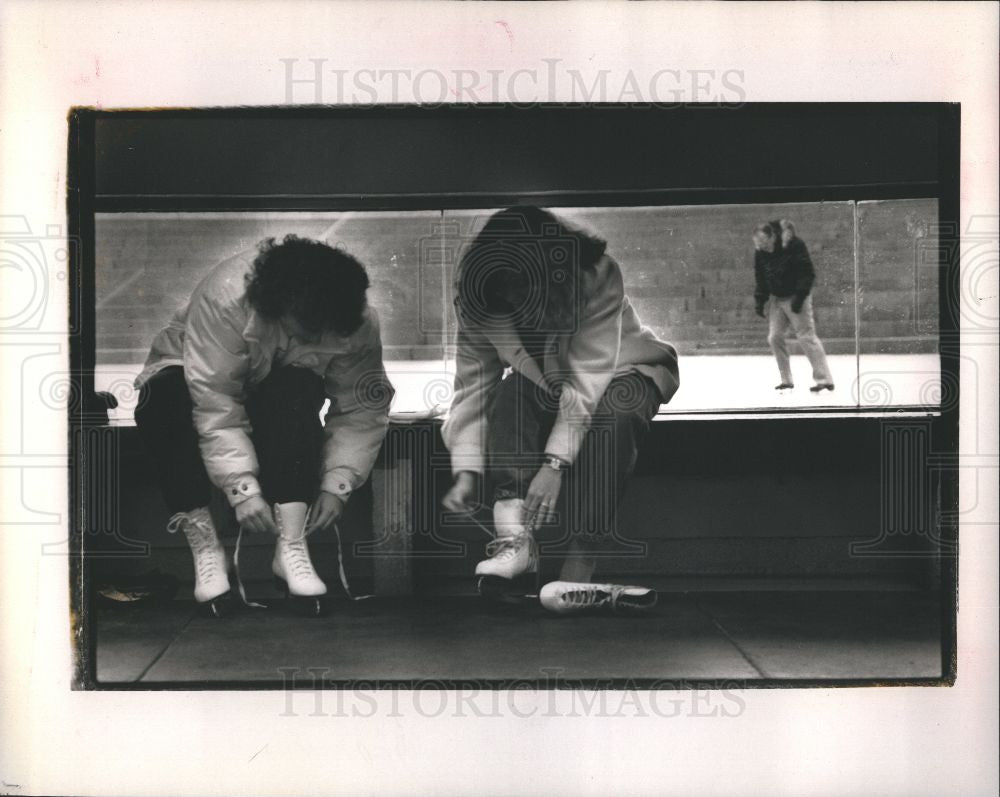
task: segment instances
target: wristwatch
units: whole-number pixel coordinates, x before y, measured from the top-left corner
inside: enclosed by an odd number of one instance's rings
[[[569,467],[568,463],[556,456],[547,454],[545,456],[545,466],[558,472],[565,470]]]

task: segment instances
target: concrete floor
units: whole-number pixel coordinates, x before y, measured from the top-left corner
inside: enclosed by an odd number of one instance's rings
[[[277,602],[268,609],[246,609],[223,621],[199,617],[192,602],[180,600],[161,606],[101,607],[97,613],[97,678],[99,683],[255,682],[281,684],[284,672],[317,669],[327,679],[525,679],[543,681],[553,672],[566,679],[666,679],[679,681],[789,679],[890,679],[935,678],[941,675],[940,612],[937,594],[917,591],[758,591],[664,592],[651,614],[632,618],[608,616],[556,617],[535,606],[493,610],[476,597],[386,598],[337,603],[328,618],[298,619]]]

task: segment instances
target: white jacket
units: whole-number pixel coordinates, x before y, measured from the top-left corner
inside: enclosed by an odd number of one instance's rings
[[[459,317],[454,401],[441,433],[451,455],[453,471],[484,472],[487,410],[507,366],[549,389],[561,384],[559,412],[544,451],[572,464],[591,422],[592,415],[611,381],[617,376],[636,371],[654,380],[666,403],[680,386],[675,347],[656,338],[652,331],[642,325],[624,290],[623,278],[618,264],[606,254],[585,278],[584,291],[589,298],[573,335],[555,336],[555,351],[544,356],[544,374],[523,347],[516,329],[493,324],[487,327]]]
[[[268,375],[273,367],[294,366],[307,368],[323,378],[330,407],[326,416],[321,489],[344,497],[364,483],[371,471],[387,429],[389,406],[394,392],[384,370],[378,319],[373,307],[368,309],[361,327],[347,338],[326,332],[318,342],[303,342],[291,336],[279,322],[262,318],[245,299],[245,279],[254,255],[245,253],[217,265],[196,288],[189,301],[155,338],[147,361],[135,384],[138,388],[155,373],[168,365],[182,365],[193,403],[194,422],[200,437],[201,454],[210,478],[234,506],[260,490],[257,480],[259,468],[244,400],[247,392]]]

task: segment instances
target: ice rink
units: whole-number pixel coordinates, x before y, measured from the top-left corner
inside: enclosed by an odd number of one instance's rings
[[[792,367],[796,383],[795,390],[777,391],[773,387],[780,381],[774,358],[762,355],[707,355],[680,357],[681,387],[670,403],[660,410],[665,414],[715,412],[828,409],[833,408],[878,410],[893,407],[939,407],[942,393],[939,358],[936,354],[866,354],[858,358],[852,355],[830,355],[829,361],[836,385],[836,390],[813,394],[807,389],[813,384],[809,365],[804,356],[792,356]],[[396,361],[384,363],[397,392],[391,410],[400,420],[445,412],[451,400],[454,361]],[[96,366],[95,389],[115,394],[120,406],[110,414],[115,423],[131,424],[137,394],[131,384],[142,366],[134,364]]]

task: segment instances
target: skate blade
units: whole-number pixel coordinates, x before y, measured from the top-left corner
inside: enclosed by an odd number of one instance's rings
[[[198,612],[203,616],[216,619],[220,619],[231,616],[236,610],[236,602],[231,591],[222,594],[210,600],[198,604]]]
[[[482,597],[491,602],[506,605],[517,606],[533,604],[538,602],[536,573],[528,573],[511,579],[507,579],[495,576],[479,576],[477,583],[477,591]]]
[[[321,617],[330,613],[330,602],[327,594],[315,596],[304,596],[291,594],[286,581],[275,576],[274,584],[283,594],[286,606],[295,614],[302,617]]]

